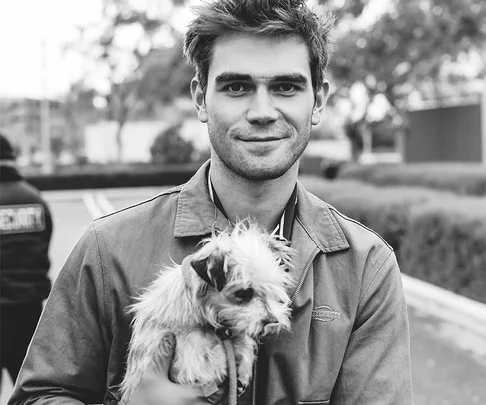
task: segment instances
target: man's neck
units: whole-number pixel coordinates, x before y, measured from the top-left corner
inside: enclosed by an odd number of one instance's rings
[[[277,224],[294,189],[297,178],[298,170],[298,164],[295,164],[289,171],[279,178],[270,180],[260,181],[254,181],[243,178],[230,170],[221,162],[216,159],[212,159],[210,170],[211,181],[229,220],[234,223],[238,219],[244,219],[249,217],[265,229],[271,232]]]

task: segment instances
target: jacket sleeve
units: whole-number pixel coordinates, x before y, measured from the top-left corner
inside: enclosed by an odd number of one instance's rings
[[[408,318],[400,271],[393,251],[387,249],[382,258],[376,260],[368,260],[371,271],[365,272],[369,276],[363,282],[356,320],[350,337],[341,369],[331,397],[331,405],[412,405],[409,333]]]
[[[7,405],[34,404],[66,404],[102,403],[105,392],[110,336],[110,326],[103,296],[105,285],[94,225],[91,225],[74,248],[57,278],[44,310],[29,348],[11,398]]]

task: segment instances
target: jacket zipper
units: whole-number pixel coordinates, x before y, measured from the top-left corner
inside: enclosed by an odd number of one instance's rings
[[[317,248],[313,251],[304,268],[304,271],[294,292],[291,298],[289,305],[290,306],[293,304],[304,283],[312,263],[317,254],[320,249],[316,247]],[[253,364],[252,387],[252,405],[256,405],[256,383],[258,372],[257,368],[258,352],[257,353]]]
[[[256,405],[256,381],[258,373],[257,368],[258,354],[258,350],[257,352],[254,361],[253,366],[252,385],[252,405]]]

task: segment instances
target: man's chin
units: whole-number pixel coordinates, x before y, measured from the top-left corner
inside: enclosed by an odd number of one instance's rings
[[[278,179],[287,173],[291,166],[287,167],[270,167],[272,168],[264,167],[260,167],[256,167],[246,168],[237,168],[237,173],[242,177],[252,181],[265,181]]]

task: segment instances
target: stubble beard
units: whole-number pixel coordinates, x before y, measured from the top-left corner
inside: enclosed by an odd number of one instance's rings
[[[292,155],[284,158],[267,167],[257,169],[254,167],[250,167],[251,163],[241,157],[231,156],[232,152],[230,148],[226,148],[219,142],[213,140],[222,138],[221,134],[214,134],[212,126],[208,121],[208,130],[210,142],[212,146],[213,151],[227,170],[236,174],[240,177],[252,181],[264,181],[277,179],[285,175],[289,170],[296,163],[303,153],[308,143],[311,126],[310,122],[306,133],[297,135],[306,137],[306,141],[301,144],[293,145],[298,147],[298,149],[292,149],[288,152]],[[224,133],[223,137],[227,136]]]

